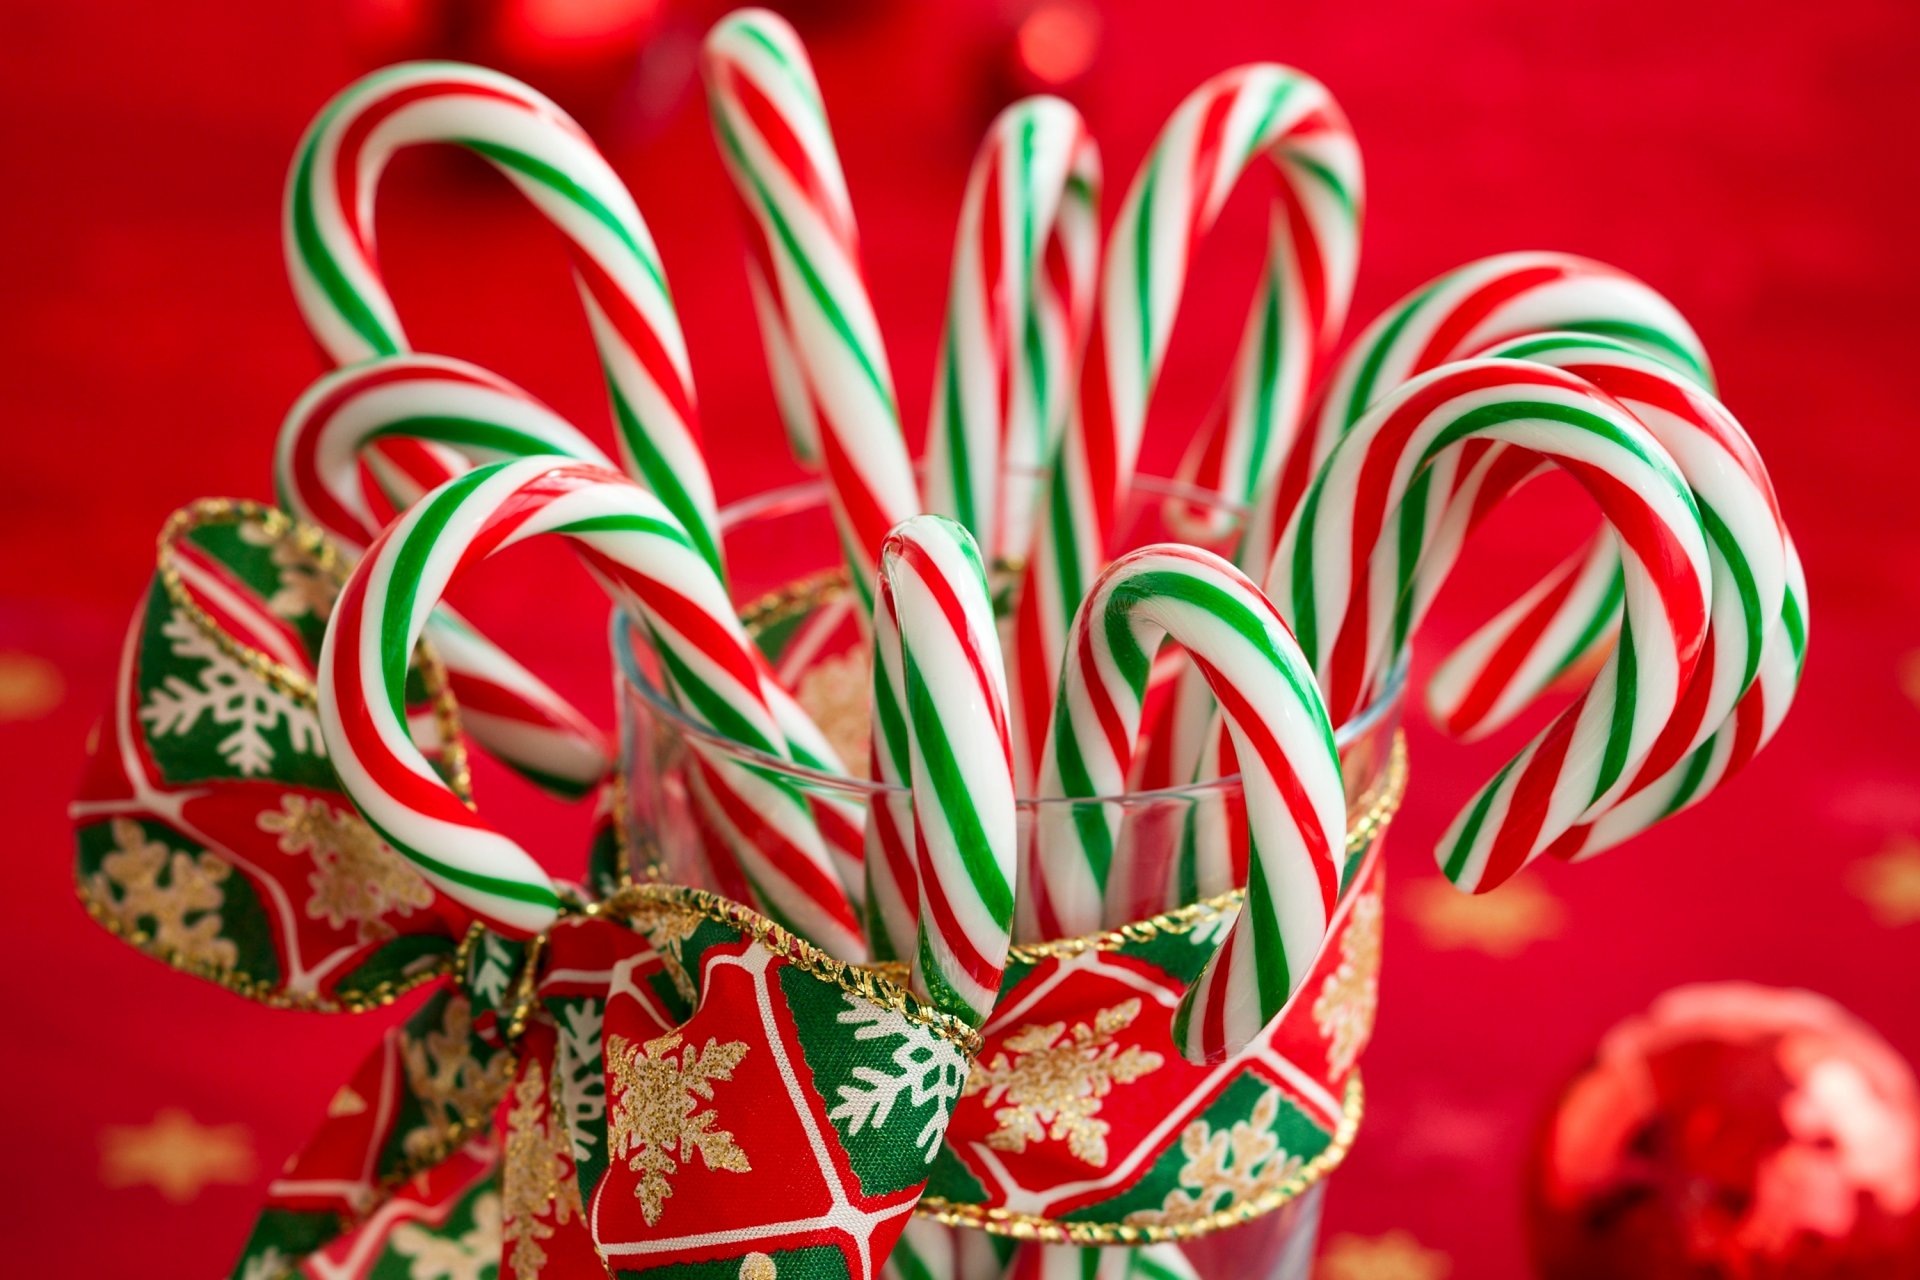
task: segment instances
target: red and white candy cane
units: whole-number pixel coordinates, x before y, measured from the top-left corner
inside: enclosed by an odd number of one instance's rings
[[[885,772],[911,788],[917,926],[911,978],[918,995],[977,1026],[985,1020],[999,989],[1012,927],[1017,832],[1005,680],[990,591],[979,549],[961,524],[931,514],[905,521],[882,543],[877,591],[878,612],[895,630],[884,642],[889,661],[875,665],[891,681],[890,697],[900,722],[891,728]]]
[[[1763,646],[1757,675],[1730,716],[1709,739],[1661,775],[1638,781],[1635,789],[1601,815],[1563,835],[1548,852],[1571,861],[1584,860],[1610,848],[1703,799],[1746,766],[1777,732],[1798,690],[1804,666],[1809,623],[1805,572],[1790,537],[1787,543],[1788,582],[1783,607]]]
[[[1744,429],[1712,394],[1639,349],[1606,337],[1577,333],[1547,333],[1495,346],[1487,356],[1534,362],[1569,372],[1608,394],[1629,411],[1672,456],[1691,487],[1707,532],[1713,587],[1708,643],[1697,675],[1629,791],[1666,772],[1721,726],[1757,675],[1762,647],[1782,610],[1787,576],[1784,527],[1767,468]],[[1511,682],[1516,674],[1496,659],[1482,670],[1482,685]],[[1505,654],[1520,658],[1526,655],[1524,632],[1512,635]]]
[[[1269,158],[1279,172],[1285,205],[1300,212],[1292,254],[1300,271],[1310,348],[1337,333],[1354,255],[1361,179],[1357,148],[1337,104],[1321,84],[1289,68],[1256,63],[1206,81],[1175,110],[1135,179],[1111,231],[1080,388],[1036,520],[1036,540],[1020,590],[1011,659],[1016,706],[1016,757],[1024,777],[1038,764],[1072,616],[1103,563],[1131,484],[1149,403],[1165,355],[1193,251],[1255,158]]]
[[[1281,1012],[1317,956],[1337,901],[1347,819],[1341,767],[1331,725],[1310,666],[1277,610],[1250,580],[1223,558],[1196,548],[1164,543],[1125,554],[1103,572],[1076,617],[1038,788],[1039,796],[1089,800],[1121,794],[1137,744],[1142,702],[1153,655],[1166,635],[1181,643],[1220,703],[1237,758],[1253,849],[1246,878],[1246,902],[1219,951],[1176,1010],[1172,1031],[1184,1054],[1196,1061],[1216,1060],[1248,1044]],[[1021,886],[1022,929],[1029,938],[1081,934],[1113,924],[1108,901],[1121,816],[1115,804],[1079,806],[1043,803],[1028,879]]]
[[[409,740],[399,701],[407,660],[432,610],[459,570],[539,533],[566,534],[605,586],[643,621],[670,672],[670,691],[685,714],[733,740],[783,759],[785,741],[761,692],[760,668],[721,583],[695,544],[660,501],[617,473],[557,458],[535,457],[477,468],[438,487],[391,525],[357,566],[330,621],[322,656],[319,697],[322,732],[343,785],[367,819],[442,892],[488,926],[517,937],[539,931],[554,919],[560,900],[552,881],[523,849],[457,800]],[[719,753],[702,756],[701,781],[711,790],[716,817],[729,822],[728,841],[768,914],[837,955],[855,961],[866,956],[851,903],[838,881],[804,798],[783,781]]]
[[[1410,378],[1445,363],[1475,355],[1496,343],[1545,331],[1573,331],[1617,337],[1645,349],[1710,389],[1712,382],[1706,355],[1698,337],[1672,304],[1642,282],[1605,264],[1561,252],[1525,252],[1498,255],[1469,263],[1421,286],[1376,319],[1335,364],[1280,468],[1255,502],[1238,562],[1256,579],[1264,578],[1274,546],[1308,486],[1338,439],[1375,403]]]
[[[714,497],[699,441],[695,398],[684,340],[654,242],[629,192],[578,124],[550,100],[512,78],[477,67],[436,62],[401,64],[364,77],[332,99],[300,143],[287,185],[284,216],[285,251],[296,298],[313,336],[334,361],[345,364],[406,350],[409,344],[375,256],[374,215],[377,184],[393,154],[408,146],[434,143],[459,145],[489,160],[565,238],[609,389],[623,466],[666,504],[716,571],[720,568]]]
[[[283,508],[326,531],[350,558],[361,555],[384,523],[361,479],[360,462],[370,444],[386,438],[434,443],[471,462],[552,453],[610,467],[603,453],[571,425],[506,380],[465,362],[436,356],[402,355],[359,364],[320,378],[298,399],[282,425],[275,452],[275,488]],[[426,634],[447,670],[451,690],[461,706],[463,724],[489,751],[524,775],[562,796],[584,795],[611,767],[609,746],[596,726],[522,665],[442,605],[429,617]]]
[[[1078,113],[1059,98],[1037,97],[1014,103],[996,117],[975,157],[961,206],[926,452],[926,499],[930,509],[956,518],[972,532],[989,558],[1026,555],[1030,539],[1035,487],[1065,423],[1086,338],[1098,257],[1099,154]]]
[[[1438,857],[1447,875],[1462,887],[1481,892],[1502,882],[1591,811],[1600,811],[1623,791],[1679,707],[1705,650],[1712,585],[1707,539],[1698,508],[1680,468],[1641,423],[1582,379],[1542,366],[1505,359],[1453,363],[1408,382],[1365,414],[1336,445],[1284,535],[1267,587],[1290,612],[1302,649],[1311,657],[1337,723],[1359,710],[1397,656],[1391,649],[1404,589],[1424,549],[1402,539],[1403,503],[1434,472],[1483,442],[1513,446],[1560,465],[1592,495],[1618,536],[1626,578],[1626,608],[1617,650],[1580,697],[1481,790],[1444,836]]]
[[[1177,1244],[1165,1243],[1135,1247],[1093,1246],[1024,1242],[1019,1245],[1004,1272],[1003,1280],[1198,1280],[1198,1272]]]
[[[860,263],[852,208],[811,64],[797,35],[784,20],[764,10],[747,9],[724,17],[707,36],[702,60],[711,118],[723,160],[743,209],[762,327],[791,439],[816,446],[827,478],[842,545],[857,592],[870,593],[878,547],[895,524],[921,510],[918,487],[902,433],[894,386]]]

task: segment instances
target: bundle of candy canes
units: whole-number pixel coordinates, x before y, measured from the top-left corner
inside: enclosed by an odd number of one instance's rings
[[[861,264],[854,212],[807,54],[784,21],[744,10],[711,32],[702,60],[712,126],[746,230],[748,279],[778,409],[796,458],[821,474],[872,658],[869,758],[844,761],[763,656],[732,598],[692,372],[660,254],[629,192],[578,125],[527,86],[472,66],[411,63],[367,77],[333,100],[301,143],[287,189],[284,240],[300,310],[336,365],[291,410],[275,455],[279,503],[357,562],[333,610],[316,667],[320,733],[346,796],[457,918],[517,944],[580,916],[583,895],[488,823],[432,764],[406,691],[417,645],[435,653],[473,741],[557,795],[586,796],[619,767],[593,724],[441,602],[453,580],[483,558],[540,533],[562,534],[653,653],[665,696],[693,728],[686,775],[715,889],[841,964],[901,969],[914,1001],[975,1029],[992,1014],[1010,947],[1124,927],[1143,905],[1117,812],[1055,804],[1023,831],[1015,798],[1090,800],[1238,777],[1237,820],[1199,830],[1149,911],[1230,895],[1228,923],[1171,1019],[1174,1047],[1195,1064],[1233,1059],[1276,1024],[1320,956],[1341,901],[1350,823],[1337,731],[1391,696],[1424,615],[1482,521],[1529,481],[1558,469],[1591,494],[1606,527],[1446,658],[1424,693],[1436,722],[1461,739],[1492,732],[1582,674],[1585,687],[1459,811],[1437,854],[1450,880],[1482,893],[1538,857],[1595,855],[1712,792],[1766,744],[1795,694],[1806,641],[1806,587],[1759,453],[1717,397],[1701,343],[1672,305],[1623,272],[1561,253],[1517,253],[1474,262],[1420,287],[1341,348],[1357,262],[1363,179],[1353,134],[1325,87],[1288,67],[1256,63],[1215,76],[1176,107],[1102,233],[1103,162],[1075,108],[1050,97],[1014,103],[992,123],[964,189],[922,466],[916,469]],[[424,142],[460,145],[492,163],[563,235],[607,382],[616,447],[610,452],[509,381],[466,362],[412,351],[372,249],[375,193],[391,156]],[[1228,554],[1174,542],[1119,548],[1145,427],[1194,252],[1243,178],[1263,167],[1274,175],[1266,257],[1225,387],[1186,452],[1178,477],[1217,505],[1169,499],[1165,522]],[[917,1219],[891,1264],[903,1276],[1079,1264],[1067,1245],[976,1258],[938,1223]],[[781,765],[877,783],[870,806],[802,789]],[[1148,1248],[1113,1265],[1178,1272],[1179,1252]]]

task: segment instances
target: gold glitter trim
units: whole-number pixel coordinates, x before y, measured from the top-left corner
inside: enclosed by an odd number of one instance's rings
[[[862,966],[838,960],[811,943],[742,904],[709,891],[685,886],[648,883],[631,885],[609,899],[587,908],[587,914],[622,918],[646,906],[664,907],[694,913],[746,934],[768,950],[812,976],[834,984],[855,997],[891,1009],[955,1045],[971,1060],[983,1043],[980,1031],[956,1016],[938,1010],[912,993],[890,974],[897,966]]]
[[[913,1212],[949,1226],[968,1227],[1018,1240],[1081,1245],[1139,1245],[1187,1240],[1244,1224],[1281,1208],[1327,1176],[1343,1162],[1358,1132],[1364,1110],[1364,1095],[1359,1071],[1353,1072],[1345,1087],[1341,1119],[1328,1146],[1288,1179],[1255,1199],[1176,1225],[1153,1225],[1063,1221],[1009,1210],[951,1201],[940,1197],[924,1197]]]
[[[1238,910],[1245,896],[1245,889],[1236,889],[1141,920],[1130,922],[1100,933],[1036,943],[1016,944],[1009,949],[1008,964],[1034,964],[1049,958],[1067,958],[1089,952],[1116,951],[1130,945],[1148,942],[1165,934],[1184,934]],[[1391,823],[1405,796],[1408,768],[1405,734],[1396,732],[1386,772],[1381,781],[1356,803],[1360,813],[1351,821],[1345,849],[1351,854],[1365,848],[1382,834]]]

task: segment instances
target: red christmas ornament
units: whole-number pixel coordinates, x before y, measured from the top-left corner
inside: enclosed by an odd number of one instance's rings
[[[1602,1038],[1594,1062],[1568,1085],[1540,1135],[1529,1180],[1529,1235],[1537,1268],[1549,1280],[1832,1280],[1920,1276],[1920,1097],[1912,1070],[1877,1034],[1824,996],[1744,984],[1711,984],[1676,988]]]

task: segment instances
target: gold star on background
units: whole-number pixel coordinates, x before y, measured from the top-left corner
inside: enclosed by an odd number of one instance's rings
[[[110,1187],[153,1186],[165,1198],[176,1203],[191,1202],[207,1184],[247,1184],[254,1177],[255,1161],[250,1133],[242,1124],[203,1126],[179,1108],[165,1108],[148,1125],[106,1126],[101,1135],[101,1182]]]
[[[1497,957],[1511,957],[1535,942],[1557,936],[1564,926],[1565,912],[1560,902],[1533,877],[1521,876],[1484,895],[1467,895],[1440,878],[1421,879],[1407,888],[1404,904],[1428,946],[1440,949],[1475,949]]]
[[[45,715],[59,705],[64,691],[64,683],[57,667],[50,661],[40,656],[21,652],[0,652],[0,722],[33,720]]]
[[[1330,1241],[1320,1259],[1315,1272],[1316,1280],[1440,1280],[1451,1273],[1451,1261],[1444,1253],[1424,1247],[1407,1231],[1396,1229],[1377,1237],[1342,1234]]]
[[[1866,904],[1879,923],[1890,928],[1920,921],[1920,841],[1908,836],[1894,838],[1879,854],[1856,862],[1848,870],[1846,878],[1849,889]]]

